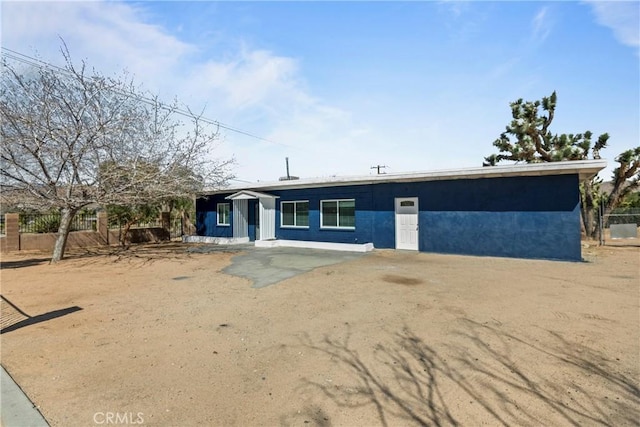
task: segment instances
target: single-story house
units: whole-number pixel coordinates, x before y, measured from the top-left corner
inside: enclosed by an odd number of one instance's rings
[[[581,238],[579,188],[581,182],[592,177],[607,165],[604,159],[547,163],[523,164],[436,171],[345,177],[329,177],[248,184],[202,192],[196,199],[196,229],[201,241],[227,243],[255,241],[257,246],[275,246],[280,245],[363,251],[375,248],[387,248],[453,254],[570,260],[581,260]]]

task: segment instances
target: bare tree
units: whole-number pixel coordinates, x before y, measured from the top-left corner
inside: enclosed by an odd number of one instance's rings
[[[0,93],[0,110],[1,162],[0,183],[3,199],[26,208],[58,210],[62,216],[52,257],[52,263],[63,258],[72,219],[79,210],[90,205],[137,205],[188,196],[203,186],[221,186],[231,177],[230,168],[234,159],[219,160],[212,157],[212,150],[218,138],[218,129],[208,130],[201,116],[190,114],[189,126],[177,119],[181,111],[176,100],[169,105],[137,87],[125,72],[119,77],[107,77],[93,70],[89,72],[84,61],[78,68],[72,62],[65,44],[60,50],[66,63],[60,69],[44,66],[28,67],[3,57]]]

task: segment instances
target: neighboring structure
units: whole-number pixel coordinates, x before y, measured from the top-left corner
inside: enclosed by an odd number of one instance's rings
[[[283,245],[352,250],[369,250],[373,248],[391,248],[441,253],[569,260],[581,260],[579,192],[579,183],[591,177],[606,166],[605,160],[590,160],[487,167],[443,171],[376,175],[356,177],[337,177],[258,183],[205,192],[196,199],[197,231],[201,241],[225,243],[256,241],[256,245],[268,246]]]

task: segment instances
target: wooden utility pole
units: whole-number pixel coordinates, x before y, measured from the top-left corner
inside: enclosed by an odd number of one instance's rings
[[[378,174],[384,173],[385,172],[381,172],[381,168],[382,169],[389,167],[385,165],[375,165],[377,166],[373,166],[369,169],[376,169]]]

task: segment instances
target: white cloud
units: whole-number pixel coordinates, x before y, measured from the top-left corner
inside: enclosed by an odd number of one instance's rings
[[[443,0],[438,2],[439,8],[449,14],[455,18],[461,17],[464,13],[468,11],[470,3],[468,1],[454,0]]]
[[[237,176],[249,179],[277,178],[281,173],[273,173],[275,163],[280,164],[286,155],[296,156],[300,161],[295,164],[302,167],[302,161],[314,166],[319,165],[318,158],[330,155],[323,151],[328,140],[335,147],[342,144],[345,152],[355,153],[356,148],[348,148],[352,127],[350,114],[342,109],[327,105],[310,94],[301,78],[298,61],[294,58],[277,55],[239,43],[236,52],[223,59],[203,58],[205,50],[179,39],[163,28],[145,22],[144,2],[137,7],[125,3],[103,2],[2,2],[2,45],[31,56],[36,50],[43,60],[57,64],[62,60],[59,51],[61,37],[66,41],[74,60],[86,59],[88,65],[105,74],[119,73],[124,68],[135,76],[135,82],[169,100],[175,96],[198,112],[206,106],[204,116],[279,143],[273,144],[222,129],[223,141],[217,152],[223,158],[234,154],[238,161]],[[344,164],[336,162],[329,169],[339,172],[344,169]],[[323,174],[324,168],[308,167],[308,173]]]
[[[600,1],[586,1],[591,7],[598,23],[611,29],[619,42],[625,45],[637,48],[640,47],[640,3],[636,1],[610,1],[606,2]]]
[[[86,59],[90,65],[106,73],[114,72],[125,69],[142,79],[159,74],[176,66],[184,56],[195,51],[195,48],[163,32],[161,28],[140,21],[140,12],[131,6],[119,3],[87,2],[2,2],[2,45],[32,56],[35,50],[46,61],[60,63],[61,59],[59,52],[60,38],[64,39],[74,60]]]
[[[368,168],[377,164],[388,164],[393,172],[479,165],[483,157],[493,151],[490,144],[508,118],[508,103],[530,92],[530,81],[536,82],[538,73],[529,71],[517,79],[512,76],[521,74],[522,60],[548,36],[555,18],[554,5],[534,6],[537,10],[524,25],[530,24],[531,34],[513,41],[514,51],[491,62],[487,75],[469,72],[442,80],[441,89],[431,91],[442,96],[394,104],[395,98],[373,87],[367,92],[338,94],[333,102],[318,97],[319,90],[305,80],[302,58],[286,56],[276,50],[258,49],[240,39],[227,37],[223,29],[208,25],[188,31],[172,30],[183,24],[165,28],[153,24],[147,13],[162,13],[159,3],[81,2],[2,2],[2,45],[28,55],[37,49],[44,60],[60,64],[59,35],[66,40],[74,58],[81,59],[107,75],[126,68],[135,75],[135,81],[168,101],[175,96],[198,112],[203,110],[206,117],[276,142],[272,143],[222,129],[223,141],[216,153],[222,157],[233,155],[238,159],[237,176],[247,180],[272,180],[284,174],[284,158],[289,156],[293,175],[317,176],[376,173]],[[482,35],[482,27],[500,8],[494,5],[476,9],[472,3],[444,2],[435,9],[447,17],[455,46],[463,46]],[[595,4],[593,9],[608,17],[617,5]],[[483,87],[496,89],[496,95],[487,96]],[[195,33],[201,45],[184,38]],[[478,106],[470,109],[467,100],[476,98]],[[625,36],[633,46],[639,45],[636,38]],[[416,94],[426,89],[416,88]]]
[[[551,32],[552,23],[549,8],[545,6],[540,9],[536,14],[532,20],[531,24],[533,41],[540,43],[544,41],[548,37]]]
[[[211,61],[201,64],[194,65],[188,78],[189,83],[184,86],[188,92],[214,91],[220,94],[219,101],[223,102],[227,108],[240,110],[262,105],[271,99],[284,97],[289,102],[296,100],[290,98],[306,98],[298,86],[297,78],[298,66],[294,59],[274,55],[268,51],[243,48],[236,57],[225,62]]]
[[[318,176],[375,173],[370,167],[379,164],[389,165],[388,173],[477,164],[487,149],[469,150],[467,162],[460,156],[446,160],[450,147],[442,142],[449,140],[466,141],[464,127],[446,121],[447,126],[436,125],[441,115],[454,117],[454,112],[444,113],[426,106],[408,110],[399,115],[386,109],[369,111],[362,100],[342,105],[330,104],[316,95],[307,86],[299,60],[238,42],[235,50],[226,50],[224,58],[213,57],[208,46],[199,46],[185,42],[164,28],[146,23],[144,2],[137,8],[125,3],[72,2],[66,3],[2,3],[3,45],[29,55],[36,47],[47,61],[60,61],[58,33],[66,40],[74,58],[86,58],[89,64],[106,74],[119,71],[124,67],[136,75],[136,82],[168,99],[176,95],[196,112],[206,105],[205,116],[275,142],[269,142],[222,129],[222,142],[215,152],[221,157],[235,155],[238,165],[235,171],[239,178],[249,180],[273,180],[284,174],[284,158],[289,156],[293,175]]]

